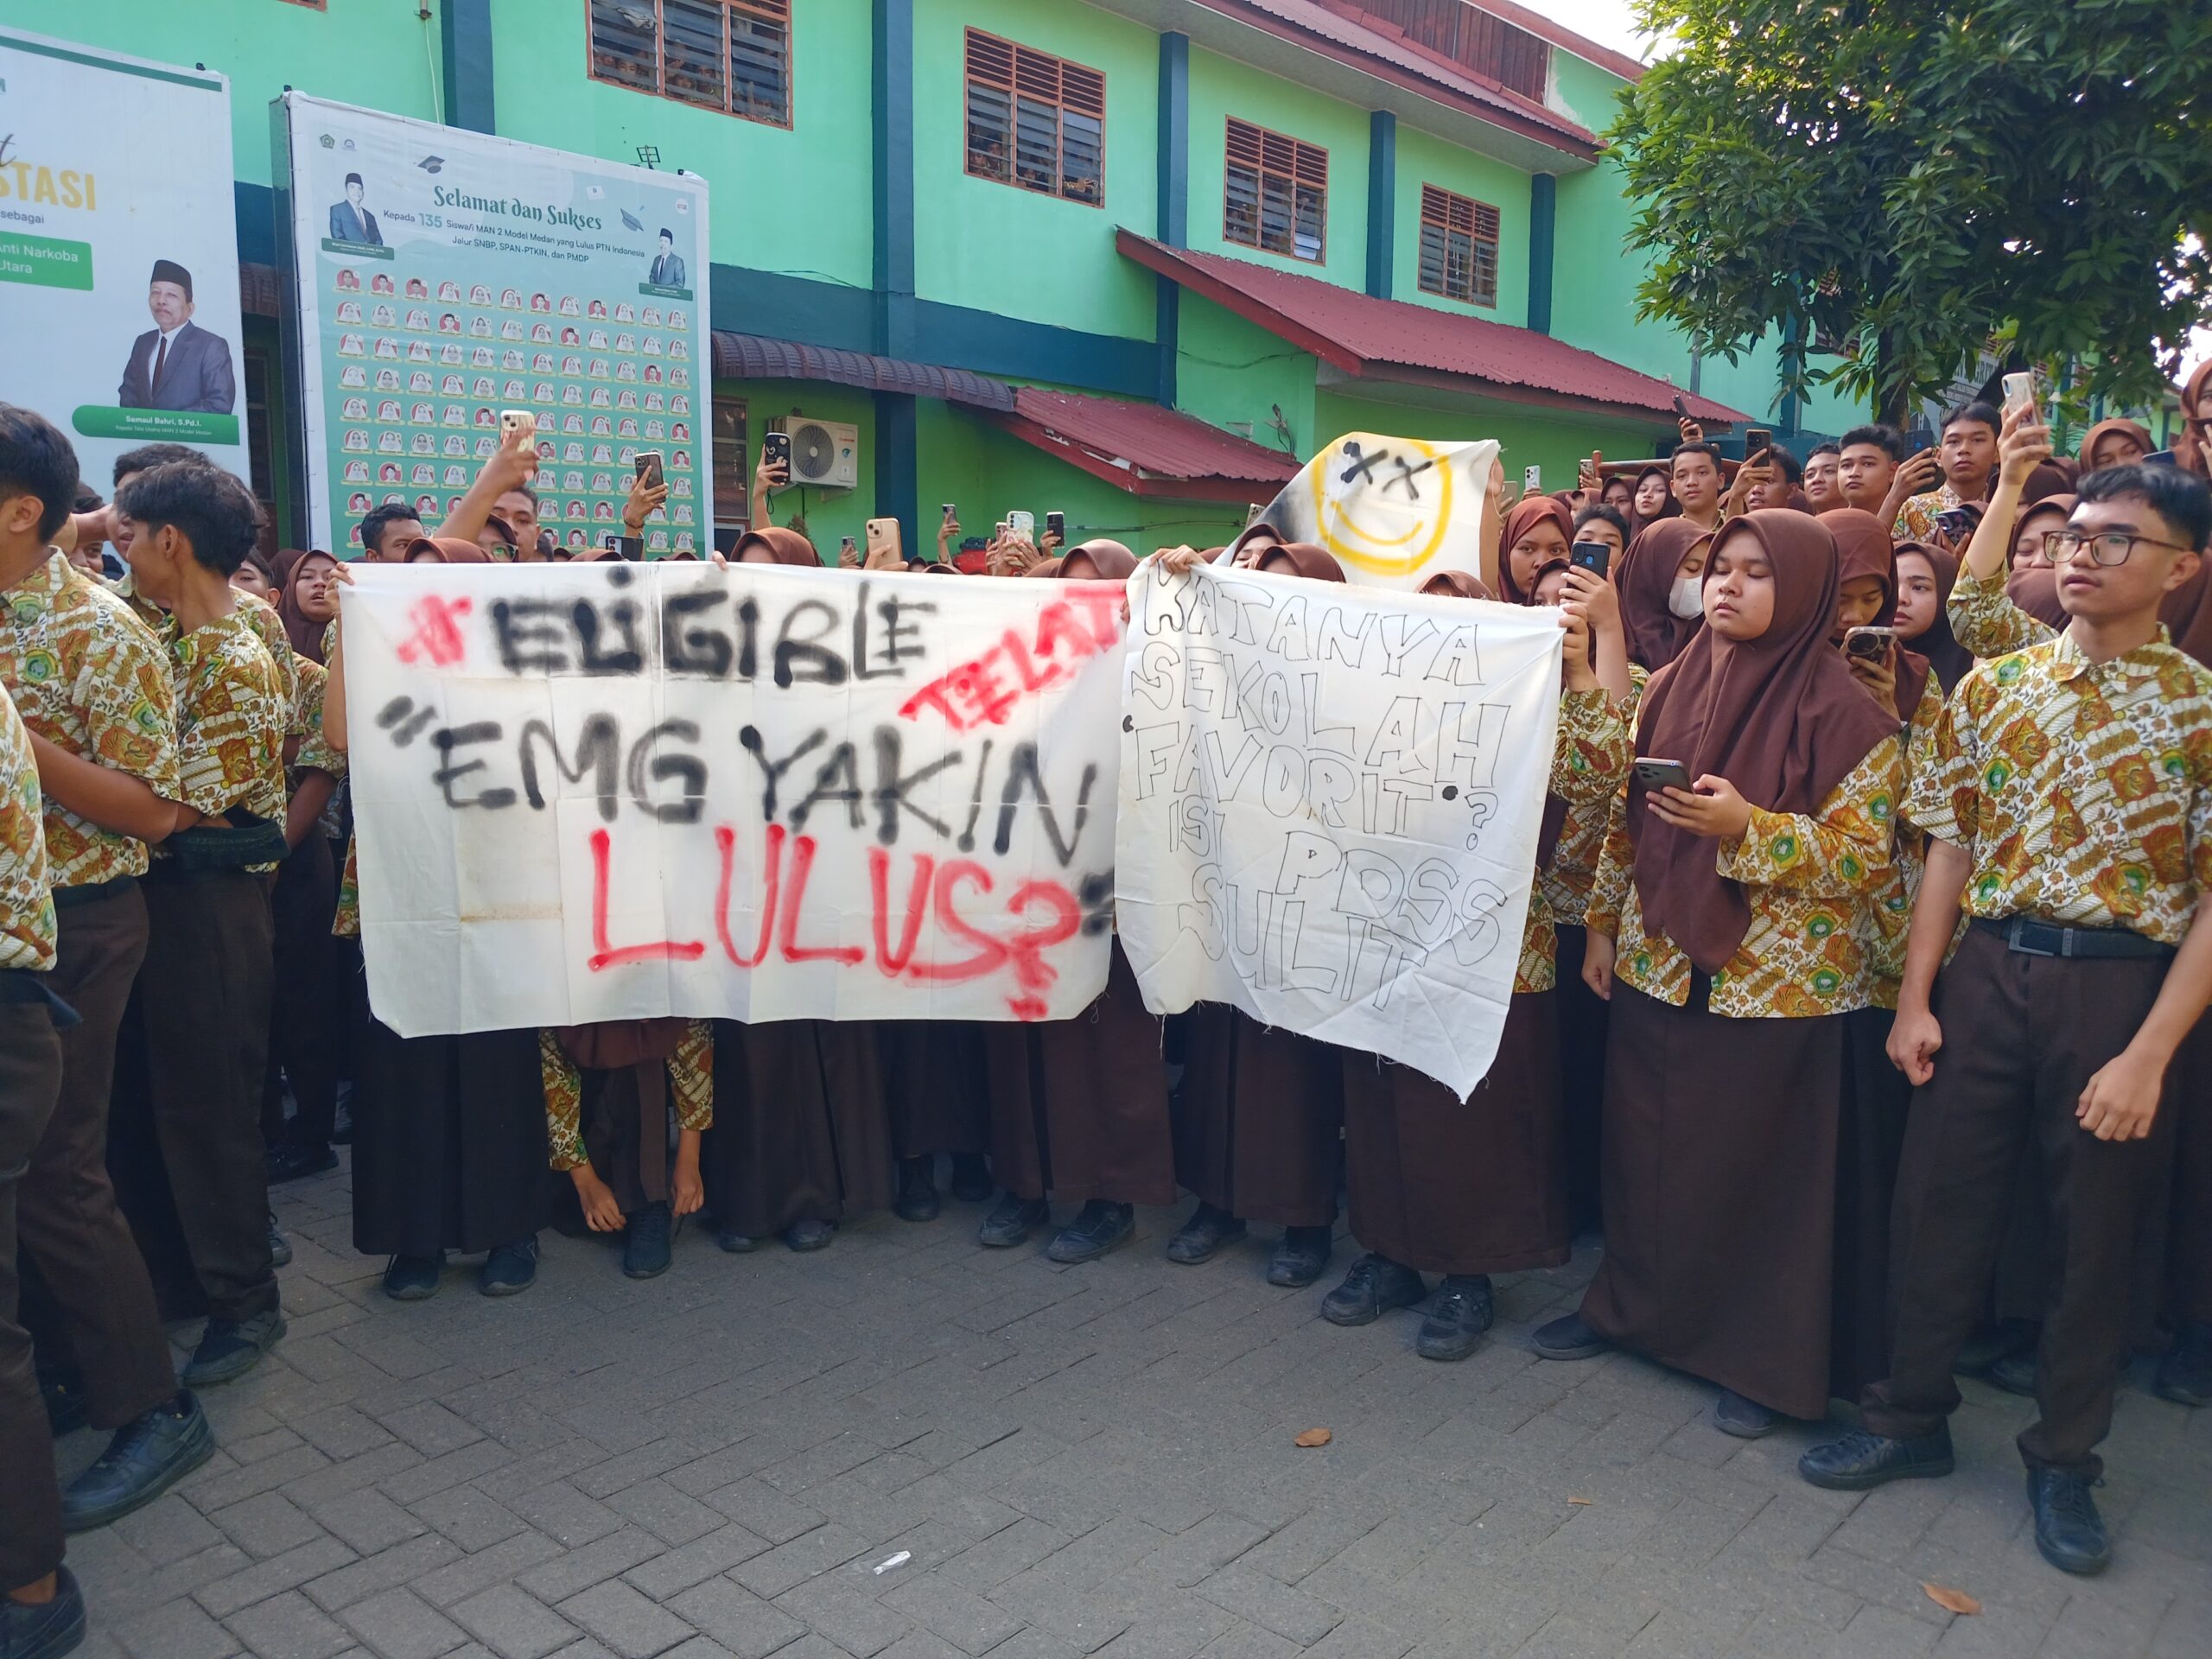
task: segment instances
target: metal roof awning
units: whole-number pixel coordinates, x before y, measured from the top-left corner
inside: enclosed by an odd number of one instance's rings
[[[1015,404],[1015,391],[1004,382],[971,372],[716,329],[712,334],[713,372],[718,378],[822,381],[866,390],[913,395],[1000,412],[1012,411]]]
[[[1016,392],[1014,410],[995,417],[999,424],[1037,448],[1135,496],[1236,502],[1268,499],[1299,471],[1300,461],[1160,405],[1025,386]]]

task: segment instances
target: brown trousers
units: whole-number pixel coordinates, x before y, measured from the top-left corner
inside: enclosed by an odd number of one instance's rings
[[[28,1278],[36,1288],[35,1312],[27,1322],[38,1332],[41,1362],[79,1371],[90,1423],[101,1430],[118,1427],[172,1396],[177,1387],[173,1356],[157,1312],[148,1270],[118,1204],[107,1166],[109,1111],[118,1032],[147,945],[146,902],[136,883],[92,900],[57,906],[58,951],[48,987],[79,1013],[81,1023],[60,1033],[62,1071],[58,1100],[19,1192],[16,1234]]]
[[[0,1592],[30,1584],[54,1570],[63,1557],[63,1532],[51,1436],[37,1383],[30,1336],[17,1320],[16,1238],[19,1196],[36,1147],[48,1132],[63,1077],[61,1046],[43,1002],[0,1002]]]
[[[2163,1111],[2149,1140],[2101,1141],[2079,1127],[2074,1114],[2087,1079],[2126,1046],[2149,1011],[2167,971],[2164,959],[2057,959],[2015,953],[1988,931],[1971,928],[1938,979],[1933,1004],[1946,1038],[1931,1081],[1914,1092],[1895,1203],[1892,1243],[1895,1325],[1890,1376],[1867,1389],[1861,1403],[1867,1429],[1905,1439],[1932,1433],[1960,1402],[1952,1363],[1979,1316],[2005,1227],[2016,1164],[2024,1151],[2042,1169],[2050,1257],[2057,1269],[2038,1350],[2038,1419],[2017,1441],[2031,1469],[2043,1465],[2094,1478],[2102,1465],[2094,1449],[2110,1430],[2115,1388],[2126,1354],[2136,1218],[2168,1174],[2173,1114]]]
[[[1343,1084],[1342,1050],[1283,1028],[1268,1028],[1233,1006],[1207,1003],[1194,1010],[1173,1125],[1177,1179],[1202,1200],[1241,1218],[1294,1226],[1330,1225],[1335,1218],[1342,1168]]]

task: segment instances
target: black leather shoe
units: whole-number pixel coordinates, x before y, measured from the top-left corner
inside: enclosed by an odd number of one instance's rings
[[[1025,1200],[1011,1192],[1004,1194],[978,1227],[978,1243],[985,1248],[1008,1249],[1025,1243],[1032,1229],[1049,1222],[1049,1206],[1046,1199]]]
[[[2035,1518],[2037,1547],[2046,1560],[2063,1572],[2085,1576],[2098,1574],[2110,1563],[2110,1550],[2106,1528],[2094,1502],[2089,1478],[2042,1466],[2027,1472],[2027,1491]]]
[[[1168,1260],[1182,1264],[1195,1265],[1211,1259],[1225,1243],[1247,1233],[1247,1224],[1215,1206],[1202,1201],[1180,1230],[1172,1237],[1166,1251]]]
[[[1772,1432],[1780,1421],[1780,1413],[1724,1388],[1713,1408],[1713,1419],[1715,1427],[1724,1433],[1739,1439],[1759,1439]]]
[[[1443,1281],[1425,1316],[1416,1338],[1415,1350],[1418,1357],[1436,1361],[1460,1361],[1471,1356],[1493,1323],[1492,1287],[1488,1275],[1449,1275]]]
[[[286,1333],[287,1327],[280,1310],[270,1310],[238,1321],[210,1317],[189,1363],[179,1377],[186,1389],[203,1388],[232,1380],[255,1367]]]
[[[1559,1361],[1578,1361],[1595,1357],[1608,1351],[1611,1344],[1589,1327],[1579,1313],[1566,1315],[1539,1326],[1531,1335],[1531,1348],[1542,1358]]]
[[[1961,1346],[1953,1365],[1955,1375],[1986,1377],[1993,1366],[2008,1357],[2023,1352],[2032,1354],[2037,1345],[2040,1328],[2033,1320],[2007,1319],[1991,1324],[1973,1333]]]
[[[747,1236],[732,1230],[719,1230],[714,1234],[717,1246],[725,1252],[737,1254],[754,1252],[762,1247],[765,1239]]]
[[[78,1584],[67,1565],[57,1568],[55,1592],[48,1601],[36,1605],[17,1602],[0,1595],[0,1655],[8,1659],[56,1659],[78,1649],[84,1640],[86,1625],[85,1604]]]
[[[804,1217],[792,1223],[783,1230],[782,1238],[787,1248],[795,1252],[805,1253],[821,1249],[832,1243],[836,1232],[836,1222],[814,1217]]]
[[[1267,1282],[1278,1287],[1301,1288],[1314,1284],[1326,1267],[1333,1249],[1332,1228],[1325,1226],[1287,1226],[1268,1262]]]
[[[1984,1373],[1983,1380],[2006,1392],[2029,1398],[2036,1396],[2038,1372],[2037,1356],[2034,1347],[2026,1351],[2008,1355],[1993,1363]]]
[[[1417,1271],[1376,1253],[1366,1253],[1357,1258],[1338,1286],[1325,1297],[1319,1312],[1332,1324],[1350,1327],[1372,1323],[1388,1311],[1414,1306],[1427,1294],[1427,1284]]]
[[[626,1227],[621,1271],[632,1279],[649,1279],[666,1271],[672,1261],[672,1240],[675,1225],[669,1205],[664,1202],[653,1202],[632,1216]]]
[[[2154,1384],[2154,1391],[2164,1399],[2191,1407],[2212,1406],[2212,1325],[2186,1324],[2181,1327],[2177,1349],[2159,1364]]]
[[[1046,1253],[1050,1260],[1066,1265],[1095,1261],[1132,1237],[1134,1230],[1134,1205],[1093,1199],[1086,1203],[1076,1218],[1052,1240]]]
[[[1866,1491],[1900,1478],[1938,1478],[1952,1474],[1955,1464],[1947,1425],[1929,1436],[1909,1440],[1892,1439],[1862,1430],[1853,1431],[1837,1440],[1814,1447],[1802,1453],[1798,1463],[1800,1476],[1810,1484],[1834,1491]]]
[[[74,1534],[105,1526],[153,1501],[213,1454],[214,1441],[211,1427],[196,1398],[188,1389],[117,1430],[105,1452],[67,1485],[61,1495],[64,1532]]]
[[[272,1266],[278,1268],[289,1265],[293,1260],[293,1251],[288,1239],[281,1229],[272,1211],[268,1217],[268,1238]]]
[[[442,1250],[435,1255],[396,1255],[390,1258],[382,1281],[383,1294],[393,1300],[402,1301],[425,1300],[437,1294],[445,1255]]]
[[[899,1160],[899,1186],[894,1209],[901,1219],[919,1223],[934,1219],[940,1212],[940,1198],[933,1179],[934,1157],[926,1155]]]
[[[539,1245],[535,1233],[523,1240],[495,1247],[490,1251],[480,1272],[480,1292],[487,1297],[501,1297],[522,1293],[534,1284],[539,1257]]]
[[[951,1155],[951,1194],[959,1202],[975,1204],[987,1201],[992,1197],[995,1188],[985,1156],[979,1153],[956,1153]]]
[[[41,1370],[37,1379],[52,1434],[57,1439],[86,1426],[88,1419],[81,1378],[70,1375]]]
[[[338,1161],[335,1151],[330,1145],[302,1146],[286,1143],[270,1147],[267,1155],[267,1178],[271,1185],[334,1170]]]

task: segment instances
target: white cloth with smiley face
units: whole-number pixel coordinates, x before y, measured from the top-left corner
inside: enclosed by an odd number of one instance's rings
[[[1353,584],[1412,591],[1441,571],[1460,571],[1480,577],[1481,524],[1488,481],[1501,449],[1496,440],[1446,442],[1357,432],[1337,437],[1308,461],[1259,517],[1284,541],[1315,543],[1337,559]]]

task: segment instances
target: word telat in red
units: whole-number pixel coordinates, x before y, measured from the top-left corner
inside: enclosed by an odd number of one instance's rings
[[[1024,700],[1071,678],[1084,662],[1110,649],[1121,637],[1123,589],[1119,583],[1065,583],[1066,596],[1040,608],[1030,638],[1009,627],[996,644],[918,690],[900,709],[900,717],[913,720],[925,709],[937,709],[954,732],[966,732],[984,725],[1001,725]]]

